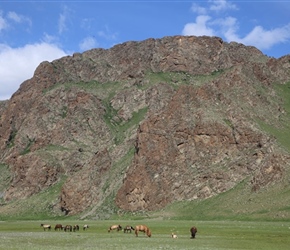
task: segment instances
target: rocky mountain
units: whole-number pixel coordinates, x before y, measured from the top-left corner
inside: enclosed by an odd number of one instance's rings
[[[95,216],[100,208],[106,207],[112,213],[118,211],[149,211],[161,209],[176,201],[207,199],[230,190],[245,180],[253,193],[282,182],[289,177],[289,148],[279,140],[278,132],[286,129],[290,117],[285,101],[277,89],[290,83],[290,55],[277,59],[268,57],[255,48],[232,42],[228,43],[217,37],[174,36],[120,44],[108,49],[95,49],[65,57],[51,62],[43,62],[36,69],[33,77],[24,82],[10,100],[0,103],[0,168],[3,174],[0,180],[1,205],[0,212],[5,213],[20,202],[47,192],[55,194],[48,202],[49,212],[72,215]]]

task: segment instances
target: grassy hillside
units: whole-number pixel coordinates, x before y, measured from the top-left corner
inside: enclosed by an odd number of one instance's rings
[[[136,213],[132,213],[121,211],[117,213],[117,209],[114,205],[114,190],[104,201],[103,206],[93,211],[101,218],[113,218],[117,219],[122,218],[136,219],[143,218],[162,218],[174,220],[283,220],[290,221],[290,187],[289,182],[290,170],[286,170],[286,174],[283,181],[267,187],[257,192],[252,192],[247,179],[240,183],[232,189],[220,195],[201,201],[188,201],[176,202],[161,210],[156,212]],[[1,208],[0,220],[12,219],[25,219],[29,220],[42,219],[51,219],[64,218],[63,216],[55,206],[58,202],[60,190],[65,178],[61,182],[39,193],[24,200],[12,201]],[[119,144],[123,142],[126,131],[135,126],[141,121],[147,112],[147,108],[141,109],[138,113],[134,113],[132,119],[125,123],[111,123],[116,112],[110,105],[110,97],[123,86],[119,83],[110,83],[102,85],[94,82],[69,85],[69,84],[53,86],[56,88],[63,87],[68,88],[76,87],[90,91],[94,90],[97,95],[105,101],[103,103],[107,111],[104,118],[109,128],[115,136],[115,143]],[[273,123],[267,123],[261,120],[257,121],[262,130],[276,138],[278,143],[286,150],[290,153],[290,82],[284,85],[276,84],[274,88],[280,101],[279,105],[286,111],[279,119]],[[147,79],[149,83],[138,87],[145,89],[154,84],[161,81],[167,82],[175,87],[181,84],[193,84],[200,85],[209,80],[219,76],[222,72],[207,76],[191,76],[185,73],[180,72],[178,73],[147,73],[144,83]],[[133,157],[133,153],[134,149],[128,149],[128,154],[114,165],[111,175],[110,181],[114,181],[114,178],[118,177],[118,171],[124,171]],[[0,166],[1,173],[0,180],[0,193],[3,192],[9,183],[10,177],[8,167],[2,164]],[[108,185],[104,187],[104,192],[112,191]],[[74,217],[65,217],[68,218],[76,218],[84,216],[82,214]],[[90,211],[84,211],[84,214],[90,214]],[[4,206],[4,200],[0,201]],[[113,215],[110,214],[114,211]]]
[[[189,201],[177,202],[160,211],[151,214],[152,217],[161,217],[174,220],[176,219],[183,220],[232,220],[247,221],[251,220],[258,221],[256,220],[271,221],[275,220],[280,221],[290,221],[290,188],[286,181],[278,185],[274,185],[258,192],[251,192],[249,186],[243,182],[231,190],[217,196],[201,201]]]
[[[56,219],[64,216],[58,209],[54,209],[54,207],[57,203],[60,189],[64,181],[64,179],[57,184],[49,188],[44,190],[37,194],[22,200],[12,201],[8,203],[2,203],[6,206],[2,206],[0,216],[0,220],[32,220],[43,219],[45,218]]]

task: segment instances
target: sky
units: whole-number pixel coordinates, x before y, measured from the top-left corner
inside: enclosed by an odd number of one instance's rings
[[[41,0],[36,1],[22,0],[0,0],[0,100],[10,99],[12,94],[16,92],[22,82],[32,77],[37,66],[44,61],[51,61],[77,52],[81,53],[92,48],[101,48],[108,49],[117,44],[129,41],[141,41],[150,38],[158,39],[166,36],[183,35],[187,36],[191,35],[198,36],[204,35],[221,37],[225,42],[233,41],[256,47],[266,55],[277,58],[290,54],[290,0],[282,1],[277,0],[269,1],[242,0],[238,1],[218,0],[202,0],[196,1],[178,0],[174,1],[158,0],[119,0],[111,1],[85,0],[81,1]]]

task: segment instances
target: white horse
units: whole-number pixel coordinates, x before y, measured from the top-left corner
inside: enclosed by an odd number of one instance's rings
[[[171,236],[173,238],[178,238],[178,236],[176,234],[172,233]]]
[[[44,232],[47,228],[50,232],[51,228],[51,225],[47,224],[41,224],[41,228],[42,226],[44,230]]]

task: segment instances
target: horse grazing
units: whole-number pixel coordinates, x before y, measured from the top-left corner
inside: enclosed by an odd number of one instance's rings
[[[192,226],[190,230],[191,236],[191,238],[195,238],[195,236],[197,232],[197,228],[193,226],[193,228]]]
[[[172,233],[171,236],[173,238],[178,238],[178,236],[176,234]]]
[[[152,234],[151,233],[150,229],[145,225],[137,225],[135,228],[135,234],[137,238],[138,236],[138,232],[142,232],[147,233],[145,234],[149,237],[151,237]]]
[[[56,224],[55,227],[55,231],[56,231],[59,230],[57,231],[63,230],[63,228],[62,224]]]
[[[75,231],[79,231],[79,225],[74,225],[73,228],[74,233]]]
[[[122,230],[122,226],[120,225],[113,225],[109,227],[108,232],[112,231],[113,230],[117,230],[118,231]]]
[[[51,225],[47,224],[41,224],[41,228],[42,226],[44,230],[44,232],[47,228],[50,232],[51,228]]]
[[[64,230],[65,232],[70,231],[71,233],[72,229],[72,226],[70,225],[66,225],[64,228]]]
[[[83,227],[83,230],[87,230],[89,227],[86,223]]]
[[[135,229],[131,226],[127,225],[123,230],[124,230],[124,233],[129,232],[131,233],[132,229],[134,232]]]

